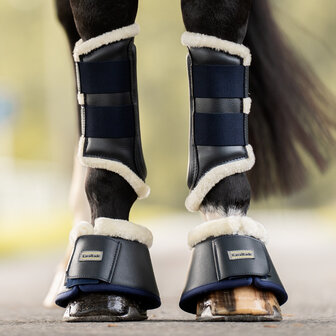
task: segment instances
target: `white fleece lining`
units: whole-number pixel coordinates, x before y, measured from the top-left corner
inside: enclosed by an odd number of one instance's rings
[[[85,41],[81,39],[76,43],[73,54],[75,62],[79,62],[80,60],[79,56],[87,54],[96,49],[102,46],[115,42],[136,36],[139,32],[139,27],[135,22],[134,24],[117,29],[103,34]]]
[[[84,105],[85,103],[85,99],[84,94],[79,92],[77,95],[78,104],[80,105]]]
[[[198,211],[201,203],[204,198],[209,191],[220,181],[226,177],[238,173],[246,172],[252,168],[255,162],[255,159],[252,146],[247,144],[246,149],[248,157],[247,158],[239,159],[229,162],[223,164],[215,167],[202,176],[195,187],[191,191],[187,198],[186,197],[185,205],[188,210],[192,212]]]
[[[190,47],[194,47],[198,48],[205,47],[226,52],[232,55],[238,56],[242,58],[244,66],[249,66],[251,63],[251,54],[249,48],[245,47],[244,45],[225,40],[212,36],[196,33],[188,32],[184,32],[181,37],[181,41],[184,46]]]
[[[86,123],[85,114],[85,107],[83,106],[80,107],[81,123],[81,134],[85,134]]]
[[[153,237],[151,231],[145,227],[125,220],[115,219],[100,217],[95,220],[94,234],[99,235],[103,235],[116,237],[139,242],[146,245],[149,249],[152,245],[153,241]]]
[[[216,237],[224,235],[241,235],[250,236],[260,240],[266,243],[267,241],[267,233],[265,227],[260,223],[246,216],[229,216],[205,222],[197,226],[189,232],[188,237],[188,244],[191,248],[210,237]]]
[[[251,98],[243,98],[243,113],[245,114],[249,114],[250,112],[252,102]]]
[[[88,157],[84,156],[84,149],[85,137],[81,136],[79,141],[78,156],[81,164],[88,167],[108,170],[118,174],[126,180],[138,195],[138,199],[143,199],[148,197],[150,193],[150,187],[128,167],[124,164],[120,162],[112,160],[102,158],[92,157]]]
[[[72,245],[76,242],[77,238],[84,235],[90,235],[94,234],[94,230],[93,226],[89,223],[85,221],[80,221],[75,224],[70,232],[69,236],[69,240]]]
[[[146,245],[149,249],[152,245],[153,241],[153,237],[151,231],[145,227],[125,220],[100,217],[95,220],[95,226],[93,227],[90,223],[83,221],[76,224],[72,229],[69,236],[69,240],[73,246],[78,237],[85,235],[101,235],[121,238],[127,240],[136,241]]]

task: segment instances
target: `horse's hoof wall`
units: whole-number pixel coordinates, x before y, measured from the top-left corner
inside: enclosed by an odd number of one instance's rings
[[[281,309],[276,298],[272,293],[259,290],[252,286],[247,286],[230,290],[216,291],[206,295],[203,299],[198,302],[196,320],[199,321],[217,321],[240,322],[246,322],[281,321],[282,319]]]
[[[121,296],[112,294],[96,293],[90,293],[86,294],[81,294],[76,300],[69,303],[63,317],[63,321],[70,322],[110,322],[133,321],[139,321],[147,319],[147,314],[146,310],[140,307],[139,303],[132,299],[125,296]]]

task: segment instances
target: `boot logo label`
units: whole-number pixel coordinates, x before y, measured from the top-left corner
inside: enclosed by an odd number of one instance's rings
[[[102,261],[103,257],[103,251],[90,251],[86,250],[88,251],[82,251],[79,256],[79,261]]]
[[[252,250],[234,250],[232,251],[227,251],[230,260],[247,259],[255,259],[254,251]]]

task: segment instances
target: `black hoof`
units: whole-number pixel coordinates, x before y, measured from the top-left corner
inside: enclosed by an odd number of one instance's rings
[[[147,319],[147,313],[145,309],[141,308],[140,304],[133,299],[126,296],[122,296],[113,294],[97,293],[90,293],[86,294],[81,294],[76,300],[69,303],[63,317],[63,321],[70,322],[108,322],[131,321],[139,321]]]

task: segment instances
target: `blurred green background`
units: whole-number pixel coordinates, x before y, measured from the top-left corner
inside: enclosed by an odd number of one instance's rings
[[[68,205],[68,194],[71,178],[72,162],[77,135],[75,89],[71,56],[63,30],[56,19],[53,1],[37,0],[0,0],[0,181],[0,256],[58,244],[66,241],[72,220]],[[184,29],[181,16],[179,1],[140,0],[137,20],[142,30],[137,38],[140,111],[144,152],[149,173],[147,181],[152,190],[150,198],[136,204],[131,217],[162,216],[169,212],[184,211],[184,200],[188,192],[186,183],[189,106],[187,76],[185,66],[186,49],[180,44],[180,36]],[[336,94],[335,29],[336,0],[285,0],[279,1],[271,0],[275,14],[279,23],[297,50],[305,57],[332,92]],[[274,198],[257,204],[253,203],[253,207],[293,208],[300,207],[314,207],[327,216],[336,217],[334,209],[336,196],[336,169],[334,165],[325,175],[312,171],[311,186],[299,193],[287,198]]]

